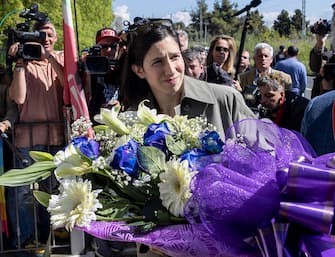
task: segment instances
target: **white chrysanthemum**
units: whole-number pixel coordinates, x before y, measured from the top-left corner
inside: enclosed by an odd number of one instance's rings
[[[49,204],[48,210],[51,216],[51,223],[54,228],[65,227],[66,229],[71,231],[75,225],[80,226],[88,226],[91,221],[96,219],[95,211],[99,208],[102,208],[102,204],[98,201],[97,196],[102,190],[92,190],[92,186],[89,180],[84,181],[81,179],[76,180],[74,179],[63,179],[59,188],[61,194],[57,195],[52,195]]]
[[[191,196],[191,192],[189,186],[191,179],[196,172],[191,172],[188,167],[188,162],[189,161],[185,160],[181,162],[177,160],[171,160],[167,162],[167,167],[166,171],[160,174],[160,178],[161,182],[157,185],[159,186],[160,198],[162,201],[163,206],[167,208],[173,215],[178,216],[184,216],[183,210],[185,205],[187,201]]]

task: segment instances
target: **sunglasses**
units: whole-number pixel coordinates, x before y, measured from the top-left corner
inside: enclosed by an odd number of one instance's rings
[[[118,43],[114,43],[112,44],[102,44],[100,45],[102,49],[109,49],[107,48],[115,49],[118,45]]]
[[[130,25],[129,21],[128,24],[128,31],[133,32],[131,31],[141,32],[139,33],[146,32],[147,32],[153,29],[160,28],[173,29],[173,24],[171,20],[169,19],[161,19],[157,18],[147,19],[136,17],[134,20],[134,24]]]
[[[215,50],[218,52],[224,51],[225,52],[229,52],[229,48],[217,46],[216,48],[215,46]]]

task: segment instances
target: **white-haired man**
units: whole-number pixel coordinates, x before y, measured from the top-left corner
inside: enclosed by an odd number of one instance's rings
[[[290,89],[292,83],[291,76],[281,71],[276,70],[270,67],[273,60],[273,50],[272,46],[266,43],[258,43],[254,49],[254,59],[255,67],[246,72],[239,75],[239,81],[243,91],[248,85],[257,85],[258,78],[264,75],[271,75],[269,74],[275,75],[277,74],[284,78],[285,88],[286,90]]]

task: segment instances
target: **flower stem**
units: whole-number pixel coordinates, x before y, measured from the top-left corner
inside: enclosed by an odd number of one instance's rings
[[[122,221],[126,222],[133,221],[131,222],[136,221],[143,220],[143,216],[134,216],[130,217],[116,218],[100,216],[97,216],[97,220],[104,221]]]

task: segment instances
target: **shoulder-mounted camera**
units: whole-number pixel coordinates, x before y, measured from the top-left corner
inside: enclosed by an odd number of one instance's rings
[[[7,44],[8,48],[15,42],[20,42],[19,47],[17,55],[14,59],[21,58],[28,60],[36,60],[40,59],[41,55],[41,46],[36,44],[28,44],[31,42],[35,42],[42,43],[46,38],[46,33],[37,31],[30,31],[30,26],[32,19],[39,23],[44,24],[49,21],[48,14],[44,13],[38,11],[38,5],[34,3],[31,7],[24,10],[19,14],[20,17],[25,19],[25,22],[17,24],[15,29],[11,28],[8,32],[8,40]]]

